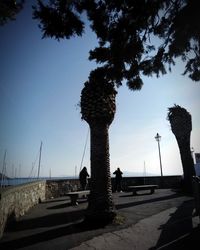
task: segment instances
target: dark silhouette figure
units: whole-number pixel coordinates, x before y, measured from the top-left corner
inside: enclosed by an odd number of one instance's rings
[[[122,187],[121,184],[123,172],[121,172],[120,168],[116,168],[118,169],[112,174],[116,175],[115,178],[115,191],[119,191],[118,192],[122,191]]]
[[[80,171],[79,178],[81,186],[82,191],[83,190],[85,190],[88,182],[87,177],[89,177],[89,175],[87,171],[87,168],[86,167],[82,167],[84,168]]]

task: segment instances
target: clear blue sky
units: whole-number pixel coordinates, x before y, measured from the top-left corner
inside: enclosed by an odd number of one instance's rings
[[[0,155],[1,169],[5,150],[7,150],[7,173],[12,177],[15,171],[17,176],[29,176],[33,165],[36,174],[38,162],[38,154],[41,140],[43,144],[41,167],[41,176],[48,176],[51,168],[51,176],[64,176],[75,175],[75,169],[78,174],[82,157],[88,129],[87,123],[81,120],[80,109],[78,105],[83,84],[87,80],[90,70],[96,66],[94,62],[88,62],[88,53],[97,43],[95,36],[88,28],[82,38],[75,38],[58,42],[52,39],[41,39],[42,35],[37,22],[31,18],[31,4],[28,0],[25,7],[17,17],[16,21],[11,22],[0,28],[0,147]],[[117,102],[117,110],[115,119],[110,128],[110,163],[112,172],[119,166],[123,172],[143,173],[145,164],[145,171],[156,175],[160,175],[160,169],[157,143],[154,138],[157,132],[161,135],[161,151],[163,170],[164,175],[182,174],[182,170],[179,152],[175,138],[170,129],[169,123],[166,119],[168,108],[176,104],[180,105],[187,109],[192,115],[193,128],[191,138],[191,145],[196,152],[200,152],[200,114],[199,110],[200,104],[200,84],[192,81],[186,76],[181,75],[184,69],[182,63],[178,63],[172,70],[172,72],[162,77],[143,78],[145,84],[140,92],[132,92],[124,85],[118,89]],[[83,163],[90,169],[89,141]]]

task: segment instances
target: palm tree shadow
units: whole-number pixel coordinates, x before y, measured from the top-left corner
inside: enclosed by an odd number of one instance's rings
[[[69,200],[65,198],[66,199],[58,199],[54,198],[56,199],[48,200],[42,202],[43,204],[54,203],[61,202]]]
[[[180,197],[180,194],[170,194],[172,195],[168,195],[163,197],[158,197],[150,199],[138,201],[130,202],[123,204],[117,204],[116,207],[117,209],[121,209],[130,207],[144,204],[149,203],[160,201],[167,200],[175,198]],[[124,196],[124,195],[122,196],[120,197],[131,197],[127,195],[127,196],[126,195]]]
[[[8,241],[0,242],[0,250],[17,249],[22,248],[61,237],[73,234],[75,234],[87,231],[104,228],[107,224],[99,223],[90,223],[85,220],[85,216],[86,210],[82,209],[80,210],[72,211],[60,213],[56,213],[36,218],[19,221],[18,222],[14,221],[7,227],[6,231],[10,232],[14,231],[15,232],[19,232],[23,231],[30,230],[31,235],[23,235]]]
[[[54,210],[58,209],[62,209],[68,207],[72,206],[71,205],[71,202],[65,202],[67,203],[63,203],[58,205],[52,206],[47,208],[47,210],[53,210],[56,209]]]
[[[25,220],[18,221],[14,221],[9,224],[6,229],[6,231],[11,232],[21,231],[28,230],[33,230],[38,228],[47,227],[61,226],[68,223],[75,222],[84,218],[85,212],[85,210],[76,210],[78,211],[62,212],[61,214],[61,212],[43,216]]]
[[[146,196],[147,195],[148,196],[153,194],[147,192],[145,193],[138,193],[135,195],[131,193],[131,194],[120,195],[119,197],[123,198],[124,197],[133,197]]]
[[[46,208],[49,210],[60,209],[68,207],[71,207],[72,206],[70,201],[68,201],[65,203],[53,206]],[[87,202],[87,199],[81,199],[83,200],[79,199],[78,202],[79,204]]]
[[[40,243],[41,242],[52,240],[54,239],[72,234],[76,234],[81,232],[93,230],[95,229],[104,227],[104,225],[93,224],[89,224],[84,221],[85,220],[81,220],[76,223],[75,223],[65,226],[48,230],[28,236],[23,237],[10,241],[0,243],[0,246],[1,250],[16,249],[17,249],[29,246]]]
[[[161,234],[157,242],[155,247],[151,248],[151,250],[155,249],[159,249],[158,248],[166,245],[167,246],[161,249],[164,249],[168,250],[175,249],[183,249],[181,250],[190,249],[191,247],[192,241],[191,239],[195,237],[198,233],[198,239],[199,237],[199,228],[193,229],[192,216],[193,211],[194,207],[194,202],[193,200],[189,200],[182,203],[177,209],[174,213],[172,213],[170,218],[167,222],[166,224],[160,226],[159,230],[160,229],[162,230]],[[183,236],[187,235],[187,237],[183,237]],[[177,242],[177,239],[181,239],[179,240]]]

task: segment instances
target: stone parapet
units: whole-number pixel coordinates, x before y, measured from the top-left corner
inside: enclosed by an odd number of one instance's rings
[[[128,191],[128,186],[135,185],[158,185],[159,188],[180,188],[181,186],[181,181],[182,177],[178,175],[176,176],[164,176],[162,177],[158,176],[136,177],[123,177],[122,182],[122,187],[123,191]],[[51,179],[53,180],[47,180],[46,194],[46,198],[48,199],[55,198],[62,196],[63,196],[68,192],[80,190],[80,183],[78,179],[61,179],[57,180],[56,178],[55,180]],[[115,178],[111,178],[112,186],[114,192],[115,186]],[[88,179],[89,183],[90,185],[90,179]],[[89,189],[89,184],[88,187]]]
[[[51,180],[47,180],[46,183],[46,199],[50,199],[55,198],[62,196],[64,196],[66,193],[79,190],[80,188],[80,183],[78,179],[53,179]]]
[[[80,190],[80,183],[78,179],[53,179],[45,181],[37,181],[25,184],[18,185],[13,187],[13,186],[2,189],[0,196],[0,237],[2,237],[7,221],[11,218],[17,219],[22,216],[32,207],[38,203],[46,199],[50,199],[59,197],[64,196],[69,192]],[[149,176],[147,177],[123,177],[122,182],[122,187],[123,191],[128,191],[128,186],[135,185],[158,185],[159,188],[180,188],[181,184],[182,176],[162,176],[164,177],[156,176]],[[114,191],[115,184],[115,180],[116,179],[112,178],[112,186]],[[90,185],[90,178],[89,183]],[[89,190],[89,184],[88,187]]]
[[[20,216],[22,216],[32,207],[42,201],[45,200],[46,188],[46,181],[36,181],[26,184],[22,184],[17,186],[13,186],[2,189],[0,195],[0,237],[2,237],[5,227],[6,224],[8,219],[12,217],[12,218],[17,220]]]
[[[180,188],[181,186],[182,176],[178,175],[173,175],[175,176],[159,176],[133,177],[123,177],[122,182],[122,187],[124,191],[126,191],[128,190],[128,186],[137,185],[158,185],[159,188],[166,188],[164,189],[173,188]],[[115,184],[115,180],[116,179],[112,178],[112,185],[114,188]]]

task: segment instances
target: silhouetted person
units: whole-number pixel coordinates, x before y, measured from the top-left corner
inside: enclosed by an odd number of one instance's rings
[[[88,183],[87,178],[88,176],[89,178],[89,175],[87,171],[87,168],[86,167],[82,167],[84,168],[80,171],[79,178],[82,190],[85,190],[87,185],[87,181]]]
[[[115,178],[115,191],[119,191],[118,192],[122,191],[122,187],[121,184],[123,172],[121,172],[120,168],[116,168],[118,169],[112,174],[116,175]]]

